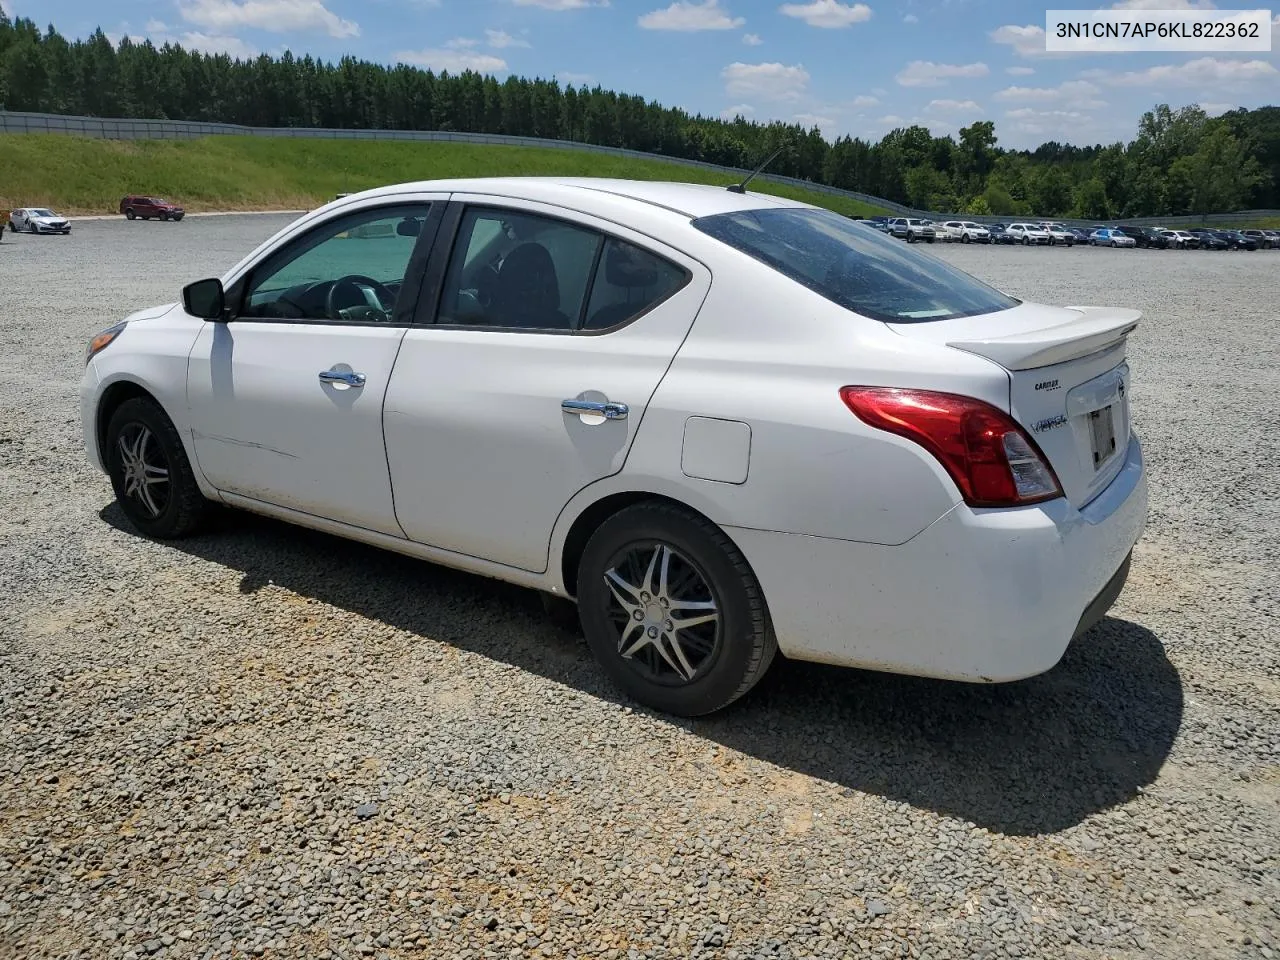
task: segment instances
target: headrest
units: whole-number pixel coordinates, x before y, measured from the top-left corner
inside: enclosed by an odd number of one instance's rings
[[[559,308],[559,287],[554,263],[550,254],[543,245],[532,242],[526,242],[514,248],[502,262],[495,291],[506,301],[525,300],[524,306],[535,306],[542,309],[555,310]]]
[[[651,257],[630,244],[611,240],[608,244],[605,261],[607,283],[611,285],[626,288],[648,287],[656,283],[659,278]]]

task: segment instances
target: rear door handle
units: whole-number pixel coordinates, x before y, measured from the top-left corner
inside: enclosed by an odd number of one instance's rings
[[[350,387],[363,387],[366,382],[366,376],[362,373],[350,371],[340,371],[331,369],[319,373],[319,380],[324,383],[340,383]]]
[[[573,399],[564,399],[561,404],[563,413],[571,415],[596,414],[610,420],[626,420],[629,413],[629,406],[624,403],[609,401],[602,402]]]

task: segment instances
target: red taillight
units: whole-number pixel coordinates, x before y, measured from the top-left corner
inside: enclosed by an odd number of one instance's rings
[[[1052,469],[1030,436],[1008,415],[988,403],[975,398],[933,391],[895,388],[847,386],[840,389],[842,399],[854,414],[871,426],[905,437],[925,447],[941,462],[959,488],[966,503],[975,507],[1004,507],[1031,504],[1062,496],[1062,489]]]

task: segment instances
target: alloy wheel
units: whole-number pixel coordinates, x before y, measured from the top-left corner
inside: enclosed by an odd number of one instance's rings
[[[156,437],[146,425],[138,422],[130,422],[121,429],[117,438],[117,450],[120,458],[125,496],[135,501],[151,519],[161,517],[168,505],[170,492],[169,465],[162,448]]]
[[[607,613],[617,632],[617,652],[624,662],[648,681],[668,686],[688,684],[703,674],[713,664],[721,646],[722,630],[719,602],[705,572],[689,558],[666,543],[650,541],[630,544],[614,555],[603,578],[611,594]]]

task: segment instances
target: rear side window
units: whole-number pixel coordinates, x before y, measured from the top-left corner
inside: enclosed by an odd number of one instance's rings
[[[608,238],[592,284],[583,330],[605,330],[626,322],[647,311],[682,287],[689,275],[681,268],[630,243],[614,238]]]
[[[693,226],[758,260],[846,309],[873,319],[897,323],[941,320],[1007,310],[1021,303],[939,259],[824,209],[791,208],[742,211],[696,218]]]
[[[632,320],[671,295],[689,280],[687,271],[635,245],[582,226],[553,218],[506,209],[476,207],[468,209],[460,223],[443,287],[437,321],[441,325],[469,325],[494,329],[572,332],[609,330]]]

